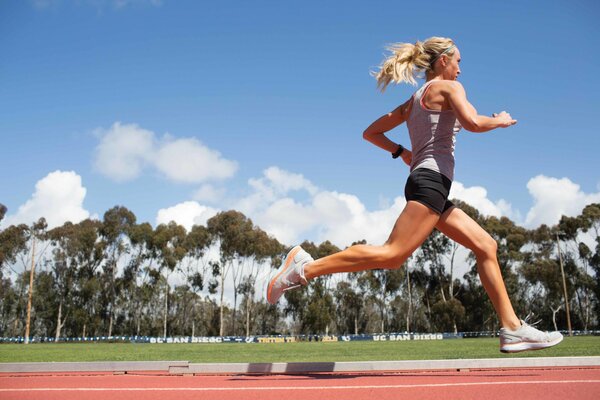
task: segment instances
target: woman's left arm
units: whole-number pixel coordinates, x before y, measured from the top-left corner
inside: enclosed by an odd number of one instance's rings
[[[398,145],[385,136],[385,133],[403,123],[407,120],[412,104],[412,97],[407,101],[391,112],[381,117],[374,122],[364,131],[363,136],[364,139],[385,150],[393,154],[398,150]],[[407,148],[401,154],[402,159],[409,165],[412,154]]]

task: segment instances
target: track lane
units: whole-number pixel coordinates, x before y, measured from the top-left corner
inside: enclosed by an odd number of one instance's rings
[[[380,400],[409,398],[413,400],[436,398],[453,399],[504,399],[508,396],[524,399],[544,399],[549,400],[571,398],[597,400],[600,396],[600,368],[555,369],[524,369],[447,372],[383,372],[363,373],[248,376],[177,376],[153,374],[119,375],[106,374],[28,375],[0,375],[0,399],[44,399],[51,400],[92,399],[125,399],[164,400],[207,399],[230,400],[234,399],[261,400],[283,399],[288,400],[336,399],[357,400],[376,398]]]

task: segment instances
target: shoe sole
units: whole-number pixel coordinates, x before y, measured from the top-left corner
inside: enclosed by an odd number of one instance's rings
[[[267,291],[267,302],[270,304],[275,304],[277,301],[271,302],[271,296],[272,288],[277,279],[285,272],[287,271],[298,252],[301,250],[301,246],[296,246],[290,251],[285,260],[284,263],[280,269],[276,274],[274,278],[272,278],[269,284]]]
[[[554,346],[560,343],[563,339],[562,335],[561,337],[551,342],[543,343],[527,342],[523,342],[512,344],[506,344],[499,349],[503,353],[514,353],[532,350],[539,350]]]

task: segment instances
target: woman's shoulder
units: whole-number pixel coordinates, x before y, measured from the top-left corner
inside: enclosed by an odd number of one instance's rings
[[[440,89],[453,90],[464,90],[464,88],[460,82],[455,80],[437,80],[435,81],[430,81],[430,83],[435,84],[436,88]]]
[[[465,90],[463,86],[460,82],[453,80],[440,80],[429,86],[433,87],[432,88],[434,93],[438,93],[444,96],[451,95],[455,95],[461,93],[465,93]]]

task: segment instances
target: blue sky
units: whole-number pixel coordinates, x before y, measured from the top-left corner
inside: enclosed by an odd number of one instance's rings
[[[381,62],[386,44],[444,35],[455,40],[462,53],[461,80],[472,103],[482,115],[507,110],[520,122],[515,127],[477,135],[462,130],[457,139],[456,195],[496,215],[506,215],[524,224],[554,223],[560,213],[575,214],[589,201],[600,201],[598,115],[600,82],[597,75],[600,7],[596,1],[427,2],[287,1],[52,1],[7,1],[0,2],[0,181],[0,201],[10,208],[8,222],[24,222],[42,212],[57,215],[55,221],[98,215],[119,203],[133,210],[141,221],[160,222],[159,211],[170,209],[178,218],[201,222],[218,210],[237,207],[286,242],[307,238],[317,240],[333,235],[341,246],[351,238],[338,230],[375,229],[383,233],[364,234],[373,240],[386,237],[400,203],[408,168],[362,139],[362,132],[371,122],[407,99],[416,88],[404,84],[379,94],[369,72]],[[146,141],[133,143],[129,154],[113,140],[125,136]],[[407,130],[402,126],[391,133],[391,138],[408,146]],[[185,168],[205,169],[207,173],[198,175]],[[287,214],[298,220],[290,223],[280,219]],[[189,207],[176,213],[174,207],[185,203]],[[334,227],[351,218],[355,224]],[[390,223],[373,227],[383,218]],[[51,188],[35,187],[45,181]]]

